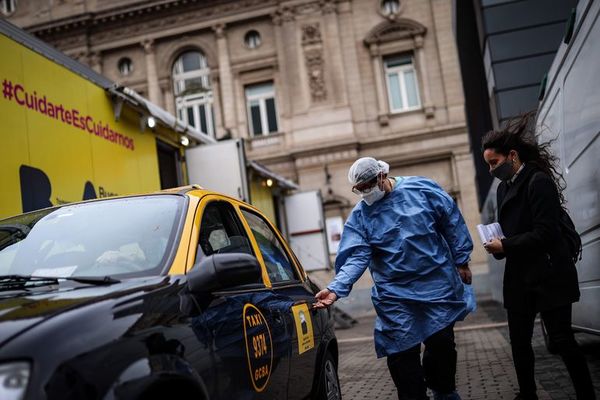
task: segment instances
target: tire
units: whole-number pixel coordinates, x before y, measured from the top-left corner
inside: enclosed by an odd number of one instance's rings
[[[341,391],[337,369],[337,365],[331,353],[327,352],[324,360],[322,369],[320,373],[318,390],[316,400],[342,400]]]

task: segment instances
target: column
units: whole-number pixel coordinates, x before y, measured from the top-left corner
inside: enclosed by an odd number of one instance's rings
[[[175,107],[175,102],[173,94],[172,84],[169,78],[169,80],[161,82],[160,87],[163,94],[163,102],[165,110],[177,117]]]
[[[283,73],[283,65],[286,66],[285,76],[286,84],[287,97],[286,99],[287,107],[285,111],[291,118],[293,114],[308,108],[308,91],[306,77],[300,64],[305,62],[302,53],[302,49],[297,40],[296,33],[295,13],[293,8],[286,6],[280,6],[275,13],[273,17],[274,24],[278,26],[277,35],[277,39],[281,44],[282,47],[280,55],[278,50],[278,61],[281,62],[285,58],[285,64],[280,64],[280,69]]]
[[[222,113],[223,109],[223,102],[221,98],[221,94],[219,78],[215,72],[211,71],[211,79],[213,90],[213,106],[215,121],[214,120],[215,130],[215,136],[217,139],[223,137],[227,134],[223,126],[223,117]]]
[[[291,79],[289,60],[286,55],[286,43],[283,37],[284,34],[282,26],[284,19],[279,9],[271,15],[274,30],[276,51],[277,67],[276,101],[279,108],[277,109],[279,116],[279,124],[278,131],[286,133],[283,137],[284,148],[289,150],[291,128],[292,108],[292,100],[290,95]]]
[[[142,42],[145,54],[146,68],[148,95],[149,100],[153,103],[160,106],[162,104],[160,90],[156,65],[156,58],[155,53],[154,44],[153,40],[149,39]]]
[[[369,49],[372,60],[373,71],[375,79],[375,83],[377,95],[378,119],[381,125],[388,125],[389,121],[385,89],[386,90],[387,86],[384,80],[380,54],[378,44],[371,44]]]
[[[422,98],[424,111],[427,118],[432,118],[434,115],[434,108],[431,99],[429,78],[427,70],[427,66],[423,47],[424,43],[424,39],[423,36],[417,36],[414,38],[415,52],[415,57],[417,62],[417,66],[422,84],[423,90]]]
[[[89,58],[89,64],[94,71],[100,74],[102,74],[102,62],[101,53],[99,52],[91,52],[89,55],[88,60]]]
[[[235,138],[236,111],[234,104],[233,87],[232,76],[227,42],[224,24],[219,24],[212,27],[216,37],[218,53],[219,75],[220,89],[224,126],[225,130],[230,130]]]
[[[437,48],[440,61],[441,71],[449,122],[458,123],[456,122],[465,123],[464,101],[464,97],[457,49],[452,26],[452,0],[436,0],[428,3],[432,9],[433,25],[432,29],[435,33],[437,44]]]
[[[340,39],[344,58],[343,62],[346,72],[346,91],[355,121],[364,121],[366,113],[363,93],[361,85],[362,81],[359,68],[359,58],[357,54],[356,48],[354,27],[352,19],[352,9],[350,1],[343,1],[338,3],[339,29],[341,33]]]
[[[279,113],[282,120],[291,117],[291,100],[289,96],[289,86],[291,77],[289,69],[288,59],[286,55],[286,48],[283,36],[283,30],[282,26],[283,20],[276,12],[272,17],[273,22],[277,57],[278,69],[280,79],[276,94],[278,98],[278,105],[280,105]]]
[[[330,56],[328,59],[331,63],[327,76],[332,79],[335,102],[339,104],[347,104],[347,99],[345,81],[345,66],[342,60],[341,44],[339,30],[336,3],[330,0],[322,3],[321,8],[324,15],[325,29],[326,33],[325,37],[326,43]]]

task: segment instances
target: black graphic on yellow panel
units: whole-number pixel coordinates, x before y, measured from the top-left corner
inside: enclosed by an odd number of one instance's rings
[[[264,316],[258,308],[251,304],[245,304],[243,311],[243,323],[248,365],[251,381],[255,390],[260,393],[267,387],[273,363],[273,344],[271,335],[271,331]]]
[[[312,320],[307,304],[300,304],[292,307],[298,340],[298,352],[301,354],[313,348],[314,348],[314,338]]]

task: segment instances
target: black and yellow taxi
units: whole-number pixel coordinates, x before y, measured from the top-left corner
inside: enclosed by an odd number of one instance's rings
[[[341,399],[337,372],[338,350],[330,310],[312,308],[316,288],[275,226],[254,207],[226,196],[192,186],[145,195],[111,198],[68,204],[0,220],[0,400],[29,399],[323,399]]]

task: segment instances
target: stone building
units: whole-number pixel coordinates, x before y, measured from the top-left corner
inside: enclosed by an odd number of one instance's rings
[[[458,201],[476,243],[472,266],[476,274],[487,273],[486,258],[478,243],[475,227],[479,220],[473,161],[466,124],[463,91],[452,21],[452,0],[27,0],[2,0],[2,10],[15,23],[113,80],[125,84],[215,138],[245,137],[248,157],[299,183],[301,189],[321,189],[327,218],[346,217],[359,198],[351,192],[346,170],[357,157],[369,155],[390,162],[392,175],[423,175],[435,179]]]

